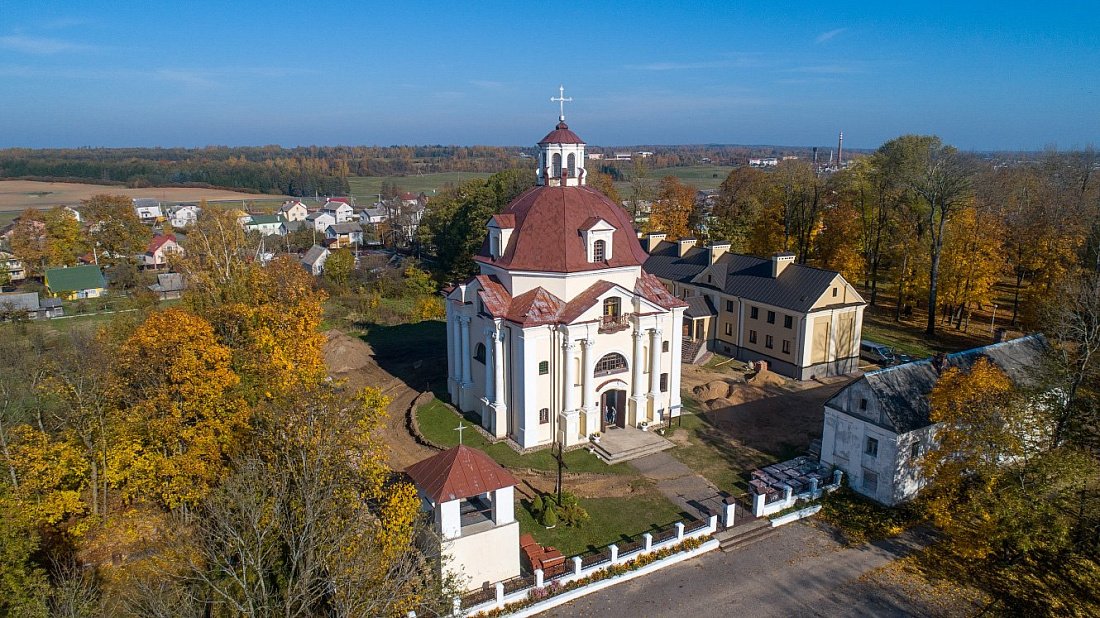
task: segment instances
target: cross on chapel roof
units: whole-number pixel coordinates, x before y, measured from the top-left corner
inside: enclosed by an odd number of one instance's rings
[[[559,120],[560,122],[564,122],[565,118],[564,111],[564,102],[572,102],[574,98],[570,97],[568,98],[564,97],[564,86],[559,84],[559,98],[551,97],[550,100],[552,102],[559,102],[560,111]]]

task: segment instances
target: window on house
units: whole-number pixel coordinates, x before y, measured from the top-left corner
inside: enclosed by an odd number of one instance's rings
[[[604,300],[603,305],[603,315],[606,317],[619,317],[621,309],[621,299],[618,297],[611,297]]]
[[[772,324],[774,324],[776,315],[774,311],[768,311],[767,314],[767,323]]]
[[[864,469],[863,472],[863,477],[862,486],[864,491],[872,494],[877,493],[878,473]]]
[[[790,354],[790,341],[788,340],[783,340],[782,343],[782,352],[785,354]]]
[[[539,375],[547,375],[549,372],[549,365],[548,361],[541,361],[538,365],[538,369]]]
[[[757,339],[757,335],[755,330],[750,330],[749,333],[749,342],[752,343],[756,343]]]
[[[483,300],[479,298],[478,301],[478,309],[479,313],[483,314],[487,314],[487,313]]]
[[[756,307],[751,307],[750,310],[750,318],[753,319],[758,319],[758,308]]]
[[[669,352],[670,346],[670,342],[668,341],[663,341],[662,344],[662,352]]]
[[[499,255],[499,248],[498,250],[499,241],[498,236],[494,235],[490,237],[491,243],[491,256],[496,257]]]
[[[867,437],[866,440],[864,453],[872,457],[877,457],[878,447],[878,440],[871,437]]]
[[[911,458],[915,459],[920,457],[921,453],[921,445],[920,441],[915,441],[911,446],[910,452]]]
[[[475,348],[474,359],[479,362],[483,364],[486,362],[486,346],[482,343],[478,343]]]
[[[866,398],[861,398],[860,401],[859,408],[862,412],[862,410],[866,410],[867,408],[868,403]]]
[[[792,328],[793,324],[793,320],[792,316],[784,316],[784,327],[789,329]]]
[[[596,240],[593,244],[593,261],[598,262],[605,261],[606,247],[606,242],[603,240]]]
[[[540,424],[549,424],[549,408],[543,408],[539,410],[539,420]]]
[[[627,364],[625,359],[621,354],[615,353],[610,353],[601,358],[595,365],[594,374],[597,376],[623,372],[627,371]]]
[[[726,324],[725,325],[725,335],[728,336],[732,336],[733,333],[732,324],[728,323]]]
[[[765,342],[765,347],[769,349],[773,348],[773,336],[771,335],[766,335]]]
[[[708,284],[711,283],[712,283],[712,276],[708,274],[707,279]]]
[[[732,313],[734,309],[733,308],[734,304],[732,300],[726,300],[725,305],[725,311],[729,313]]]
[[[834,287],[832,289],[832,295],[834,298],[838,296],[838,288]]]
[[[668,392],[668,373],[662,373],[660,376],[660,392]]]

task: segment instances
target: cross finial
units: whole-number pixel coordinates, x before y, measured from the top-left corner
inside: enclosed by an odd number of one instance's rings
[[[572,102],[574,98],[570,97],[568,98],[564,97],[564,87],[561,85],[559,85],[559,97],[550,97],[551,102],[559,102],[560,112],[559,121],[565,121],[564,110],[564,102]]]
[[[463,440],[462,438],[463,434],[463,430],[467,428],[465,425],[464,426],[460,420],[460,424],[454,430],[459,432],[459,445],[463,444]]]

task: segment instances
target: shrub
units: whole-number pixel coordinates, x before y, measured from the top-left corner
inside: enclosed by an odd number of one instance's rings
[[[544,509],[544,503],[541,495],[536,495],[530,504],[530,509],[532,514],[538,517]]]
[[[589,515],[586,510],[577,503],[574,502],[565,506],[559,507],[559,516],[562,522],[571,527],[579,527],[588,521]]]
[[[547,508],[542,511],[542,524],[546,527],[551,527],[556,526],[558,522],[558,518],[554,508]]]

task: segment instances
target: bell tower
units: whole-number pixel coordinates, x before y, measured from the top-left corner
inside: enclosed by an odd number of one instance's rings
[[[539,149],[537,177],[537,184],[541,186],[582,186],[586,184],[585,157],[585,143],[565,124],[564,103],[572,101],[572,97],[564,98],[564,87],[559,86],[559,97],[551,97],[551,102],[558,102],[560,107],[559,124],[538,143]]]

